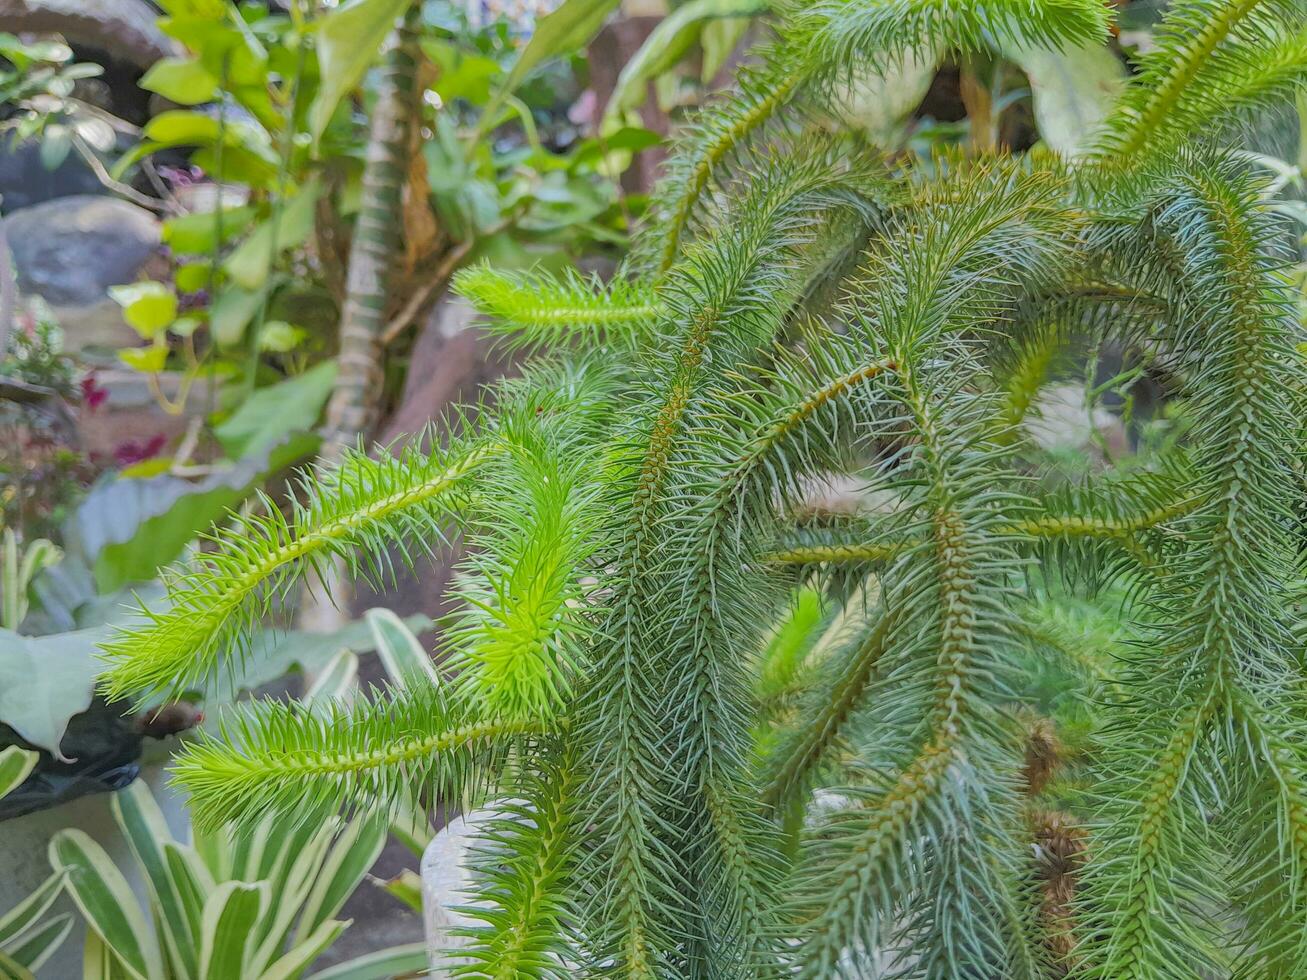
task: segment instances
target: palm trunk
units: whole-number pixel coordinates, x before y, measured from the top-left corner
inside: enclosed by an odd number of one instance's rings
[[[402,198],[408,170],[411,128],[417,125],[420,3],[413,3],[389,40],[381,70],[377,101],[371,118],[360,205],[350,251],[339,343],[338,373],[326,411],[319,465],[329,468],[375,424],[377,396],[382,378],[382,334],[385,324],[391,275],[402,252]],[[340,627],[346,619],[352,586],[340,562],[335,560],[305,592],[300,611],[300,627],[313,632],[327,632]]]

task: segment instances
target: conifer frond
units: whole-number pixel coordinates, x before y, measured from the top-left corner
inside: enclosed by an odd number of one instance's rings
[[[427,548],[443,537],[445,526],[456,508],[461,484],[487,456],[485,445],[474,444],[428,453],[412,448],[373,459],[359,452],[349,453],[335,474],[301,481],[306,500],[294,502],[288,517],[269,498],[260,499],[262,513],[233,515],[229,525],[210,534],[212,549],[163,573],[170,606],[159,612],[140,604],[140,617],[104,645],[104,656],[111,666],[104,683],[110,699],[177,693],[205,680],[215,681],[226,662],[249,655],[250,637],[266,615],[278,608],[308,569],[316,568],[332,556],[340,556],[357,575],[384,573],[378,562],[390,543]]]
[[[565,701],[585,666],[585,645],[589,627],[588,596],[603,588],[588,560],[601,544],[594,530],[601,526],[594,475],[600,464],[592,447],[574,438],[551,438],[547,433],[558,426],[541,427],[531,418],[520,422],[513,433],[500,429],[502,451],[484,465],[481,475],[496,490],[481,497],[467,538],[471,554],[462,565],[452,593],[462,603],[445,633],[460,686],[493,713],[512,718],[544,718],[553,715]]]
[[[775,334],[785,306],[777,300],[798,288],[789,275],[795,250],[809,241],[817,216],[833,208],[868,208],[866,176],[820,156],[774,166],[745,201],[729,230],[697,244],[659,289],[672,321],[680,326],[677,351],[651,381],[652,396],[639,407],[630,441],[627,485],[630,496],[616,531],[615,568],[610,578],[617,596],[596,633],[594,676],[582,704],[581,734],[590,752],[591,774],[587,789],[596,818],[595,848],[581,867],[589,879],[594,919],[602,924],[597,941],[614,972],[633,977],[652,976],[667,968],[677,942],[665,923],[684,919],[688,910],[669,914],[681,904],[683,865],[658,841],[677,793],[655,723],[670,684],[685,677],[664,674],[676,661],[658,655],[659,670],[651,669],[651,652],[666,648],[662,606],[656,599],[665,589],[663,577],[647,575],[661,537],[659,522],[676,488],[673,481],[687,461],[679,442],[698,425],[713,380],[746,362]]]
[[[500,814],[480,833],[471,853],[472,876],[480,903],[467,911],[482,924],[461,932],[473,942],[458,953],[466,961],[453,969],[454,977],[482,980],[567,980],[573,976],[579,953],[566,937],[578,914],[569,878],[575,858],[575,795],[579,782],[573,753],[566,753],[556,766],[552,765],[531,779],[527,802],[499,802]]]
[[[320,712],[263,702],[184,752],[178,770],[207,820],[311,806],[370,808],[429,792],[452,804],[499,806],[474,858],[475,926],[465,976],[660,978],[1017,977],[1092,980],[1296,976],[1307,971],[1307,753],[1303,749],[1303,425],[1307,372],[1281,234],[1244,162],[1181,145],[1302,86],[1306,19],[1295,0],[1178,0],[1092,161],[1075,169],[1046,155],[872,159],[849,140],[804,132],[847,78],[916,44],[970,50],[1008,39],[1049,46],[1100,41],[1109,18],[1099,0],[824,0],[777,9],[776,34],[733,97],[703,112],[676,157],[653,213],[670,220],[640,237],[648,281],[464,272],[459,285],[522,343],[568,348],[495,391],[498,410],[438,454],[405,463],[352,456],[338,472],[313,475],[301,510],[218,534],[217,550],[170,577],[175,605],[116,640],[114,693],[171,688],[215,670],[304,568],[342,552],[365,577],[385,573],[388,547],[426,549],[453,520],[472,546],[451,592],[450,684]],[[1118,412],[1131,446],[1074,467],[1022,425],[1047,383],[1083,385],[1086,410]],[[1066,744],[1073,765],[1038,769],[1029,711],[1039,711],[1042,745]],[[1143,372],[1166,409],[1150,417],[1141,383]],[[826,506],[819,493],[846,485],[849,499]]]
[[[489,318],[489,331],[508,337],[515,345],[533,348],[573,343],[595,346],[614,343],[628,343],[651,334],[655,325],[664,313],[653,290],[643,284],[616,277],[606,285],[593,278],[587,280],[571,269],[558,278],[535,272],[499,272],[484,264],[459,271],[452,287]]]
[[[785,35],[787,43],[797,45],[812,72],[830,75],[858,66],[895,59],[908,51],[950,49],[965,51],[989,50],[996,38],[1056,49],[1104,42],[1111,22],[1107,6],[1087,0],[1006,0],[983,4],[968,0],[823,0],[817,3],[796,5]]]
[[[1304,46],[1304,11],[1292,0],[1184,0],[1169,5],[1150,51],[1141,58],[1139,76],[1111,116],[1099,151],[1103,157],[1134,165],[1141,156],[1160,160],[1183,136],[1209,136],[1212,123],[1227,126],[1241,114],[1269,105],[1307,80],[1307,50]]]
[[[665,274],[678,259],[690,233],[697,228],[699,204],[725,165],[739,161],[746,148],[801,91],[806,77],[793,58],[771,49],[761,52],[758,66],[743,68],[736,81],[736,91],[701,110],[685,127],[655,197],[654,211],[662,217],[654,243],[639,246],[652,253],[650,262],[658,274]]]
[[[1192,772],[1220,772],[1239,746],[1234,705],[1257,716],[1270,707],[1263,702],[1267,677],[1287,677],[1296,661],[1284,601],[1294,545],[1290,533],[1298,485],[1291,468],[1303,367],[1285,343],[1289,312],[1272,233],[1257,199],[1257,188],[1229,158],[1184,155],[1155,175],[1153,189],[1143,195],[1145,239],[1162,238],[1182,263],[1183,275],[1175,284],[1171,342],[1182,346],[1205,424],[1194,459],[1200,505],[1186,520],[1189,548],[1175,561],[1164,645],[1141,653],[1132,683],[1149,688],[1147,707],[1133,714],[1134,731],[1114,739],[1103,794],[1110,828],[1099,843],[1105,868],[1123,864],[1128,874],[1091,876],[1090,901],[1099,918],[1088,958],[1094,977],[1177,977],[1208,969],[1220,960],[1210,948],[1215,930],[1194,925],[1220,907],[1214,846],[1195,805],[1218,811],[1225,802],[1214,783],[1198,788]],[[1257,870],[1263,887],[1275,887],[1281,868],[1264,862]],[[1280,799],[1271,796],[1263,820],[1275,821]]]
[[[310,710],[305,705],[264,700],[252,702],[222,719],[218,731],[189,744],[173,765],[173,775],[188,792],[199,820],[206,826],[249,819],[266,812],[299,812],[302,806],[330,813],[343,806],[352,809],[384,808],[414,797],[468,801],[493,786],[514,745],[551,734],[548,726],[538,721],[504,721],[485,718],[476,705],[437,686],[417,686],[344,705],[336,703]]]

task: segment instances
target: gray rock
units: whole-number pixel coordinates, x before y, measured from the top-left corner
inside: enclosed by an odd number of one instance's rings
[[[153,214],[133,204],[103,196],[78,195],[49,201],[10,213],[4,221],[15,264],[19,289],[25,295],[42,297],[50,306],[64,330],[66,349],[73,355],[89,347],[116,347],[134,344],[138,339],[122,320],[120,308],[108,298],[109,286],[133,282],[160,245],[160,224]]]
[[[94,48],[122,61],[144,68],[162,58],[176,53],[176,46],[157,26],[158,11],[146,0],[0,0],[0,24],[8,31],[16,33],[59,33],[72,45]]]
[[[99,195],[107,193],[98,179],[78,154],[72,153],[52,172],[40,160],[40,141],[34,139],[15,144],[7,137],[0,140],[0,193],[3,197],[3,212],[8,213],[54,199],[77,194]]]
[[[79,195],[54,200],[10,213],[5,219],[7,233],[14,255],[19,287],[24,294],[39,295],[53,306],[88,305],[104,299],[108,286],[134,281],[141,266],[160,244],[160,224],[150,212],[127,202],[103,196]]]

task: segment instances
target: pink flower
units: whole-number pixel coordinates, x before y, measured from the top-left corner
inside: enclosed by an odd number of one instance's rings
[[[79,386],[82,402],[90,412],[95,412],[104,404],[108,397],[108,390],[98,385],[93,371],[89,372],[79,381]]]
[[[122,466],[130,466],[155,457],[160,453],[167,441],[166,435],[160,433],[143,443],[132,440],[128,440],[118,445],[113,452],[115,461]]]

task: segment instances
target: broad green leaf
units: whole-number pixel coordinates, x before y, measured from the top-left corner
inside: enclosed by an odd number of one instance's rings
[[[276,961],[260,975],[260,980],[294,980],[328,947],[337,939],[348,926],[349,922],[330,920],[323,923],[309,936]]]
[[[208,145],[218,140],[221,132],[219,121],[213,116],[190,110],[171,110],[155,116],[146,124],[143,133],[146,139],[165,145]]]
[[[35,924],[58,898],[64,882],[64,876],[60,874],[53,874],[0,919],[0,946],[7,946]]]
[[[436,39],[424,39],[421,43],[422,50],[440,72],[432,88],[446,104],[462,97],[475,105],[482,105],[489,99],[493,82],[502,72],[499,62],[492,58],[469,52],[455,43]]]
[[[618,7],[619,0],[565,0],[558,8],[537,21],[530,39],[519,55],[502,86],[498,89],[483,113],[480,125],[482,131],[496,124],[499,110],[506,98],[514,92],[531,71],[544,60],[569,54],[589,41],[600,29],[611,12]]]
[[[264,447],[231,464],[194,481],[167,474],[145,479],[103,478],[94,485],[75,513],[70,525],[93,568],[100,591],[113,591],[129,583],[153,580],[160,566],[178,558],[189,543],[240,504],[265,479],[314,452],[319,441],[316,435],[293,435],[274,445]]]
[[[326,704],[348,700],[357,689],[359,660],[358,656],[352,650],[344,649],[331,659],[314,680],[312,684],[302,697],[302,701],[311,705],[316,702]]]
[[[357,87],[399,18],[412,0],[353,0],[329,12],[318,21],[317,49],[321,84],[309,112],[309,129],[316,143],[325,130],[341,100]]]
[[[428,951],[425,943],[414,943],[390,948],[356,958],[310,975],[306,980],[390,980],[395,976],[425,971],[428,966]]]
[[[303,243],[313,227],[315,205],[321,193],[321,183],[314,178],[263,221],[225,260],[223,268],[233,282],[242,288],[253,292],[259,290],[266,282],[273,263],[280,252]]]
[[[6,951],[14,961],[34,973],[38,971],[64,941],[73,925],[73,916],[69,913],[64,913],[50,919],[16,943],[9,946]]]
[[[98,628],[31,637],[0,629],[0,723],[9,725],[28,742],[61,758],[59,747],[70,718],[90,707],[97,676],[104,666],[99,659],[99,644],[106,634]]]
[[[219,291],[210,309],[210,327],[214,341],[221,347],[227,348],[239,344],[248,326],[260,309],[267,286],[254,291],[246,290],[234,284],[228,284]]]
[[[636,53],[621,70],[605,111],[605,119],[615,119],[625,110],[639,105],[645,100],[647,82],[672,68],[680,61],[698,38],[706,23],[716,19],[750,17],[764,12],[770,7],[766,0],[693,0],[677,7],[654,28]]]
[[[133,977],[139,980],[154,980],[163,976],[163,968],[158,949],[152,940],[148,926],[125,879],[100,846],[79,829],[64,829],[53,837],[49,846],[49,857],[54,868],[67,874],[67,890],[91,930],[98,934],[119,964]]]
[[[260,352],[288,353],[300,346],[309,336],[308,331],[281,320],[263,322],[258,332],[258,344]]]
[[[174,282],[178,290],[183,293],[194,293],[207,288],[213,273],[211,264],[203,262],[189,262],[177,267],[174,273]],[[180,333],[175,323],[171,329],[175,333]]]
[[[172,836],[164,818],[148,788],[139,779],[116,794],[111,803],[112,813],[143,871],[157,920],[162,923],[164,941],[176,974],[184,980],[197,976],[196,939],[187,910],[168,864],[165,844],[172,842]]]
[[[234,459],[262,449],[293,432],[313,430],[332,390],[337,371],[336,361],[330,360],[321,363],[299,375],[257,390],[242,402],[235,412],[214,428],[214,434],[226,453]]]
[[[136,371],[144,373],[158,373],[165,368],[169,351],[166,345],[159,343],[155,343],[148,346],[136,348],[126,348],[118,350],[118,358],[122,363]]]
[[[179,105],[194,105],[210,101],[217,92],[219,80],[196,59],[168,57],[157,61],[146,73],[137,84],[143,89],[157,93]]]
[[[1126,71],[1119,59],[1104,45],[1092,45],[1061,51],[1006,45],[1002,53],[1024,70],[1031,86],[1034,116],[1042,139],[1051,148],[1066,157],[1077,157],[1089,146],[1126,86]]]
[[[7,795],[24,782],[39,759],[38,753],[25,750],[17,746],[9,746],[0,752],[0,799]],[[4,938],[2,930],[0,932],[0,942]],[[0,919],[0,925],[4,920]]]
[[[381,819],[357,819],[349,824],[336,840],[305,906],[304,912],[296,930],[296,941],[302,941],[323,922],[334,917],[374,863],[384,845],[386,837],[386,825]]]
[[[218,886],[210,895],[205,904],[200,942],[200,977],[204,980],[230,980],[248,975],[247,964],[255,928],[264,911],[268,889],[266,883],[249,883],[230,881]]]
[[[415,685],[439,685],[440,677],[431,659],[412,630],[393,611],[383,608],[374,608],[366,611],[365,616],[376,643],[376,651],[389,678],[396,687],[407,687]]]
[[[122,309],[124,320],[145,339],[151,339],[175,320],[178,308],[177,297],[169,287],[162,283],[153,281],[145,281],[124,285],[111,286],[108,291],[110,296]]]
[[[252,224],[257,214],[257,208],[247,205],[223,208],[220,215],[214,211],[194,213],[170,218],[162,224],[162,239],[176,254],[203,255],[212,251],[215,245],[241,233]],[[221,239],[219,235],[219,224],[221,224]]]

